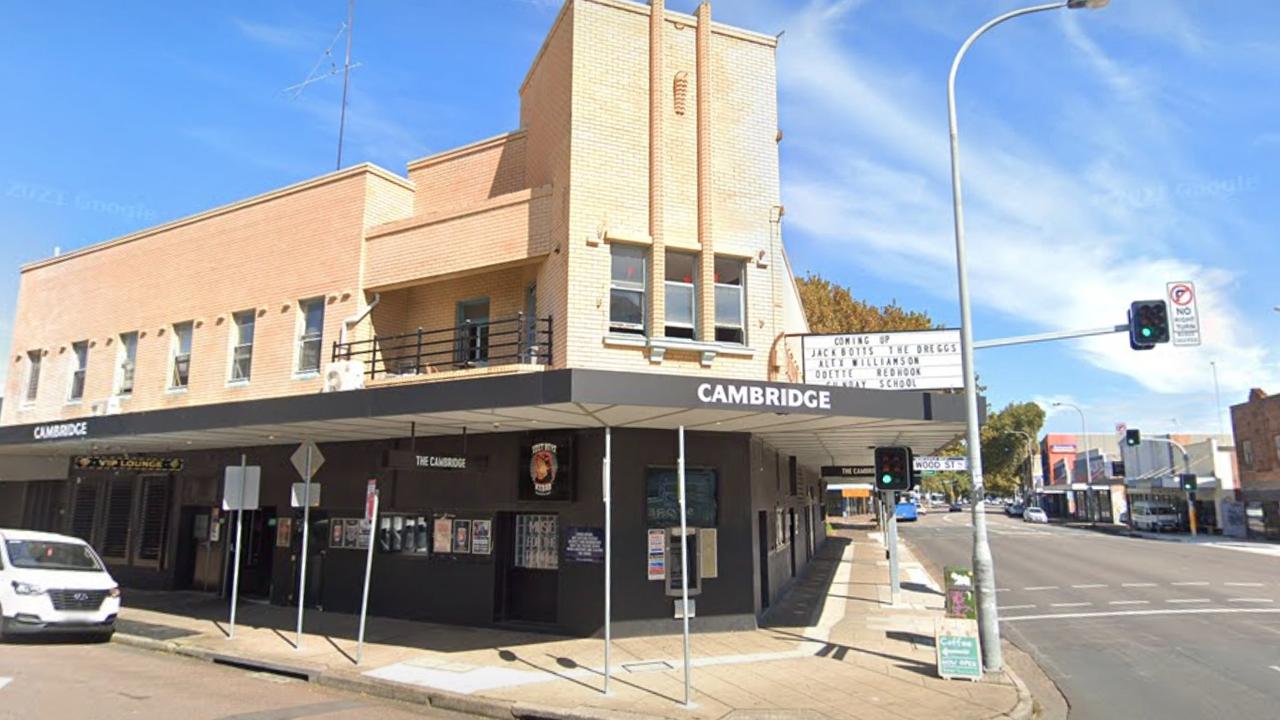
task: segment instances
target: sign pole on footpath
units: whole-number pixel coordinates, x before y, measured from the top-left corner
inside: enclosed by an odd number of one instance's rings
[[[240,469],[240,487],[236,521],[235,552],[228,639],[234,639],[235,634],[240,566],[243,517],[243,510],[245,502],[245,493],[247,458],[246,454],[242,454]]]
[[[363,589],[357,648],[356,662],[358,666],[362,661],[363,648],[365,632],[373,555],[375,542],[374,538],[377,526],[377,518],[379,502],[379,496],[376,480],[371,479],[368,483],[366,498],[365,520],[369,528],[368,545],[366,561],[366,570]]]
[[[309,530],[309,517],[311,502],[312,457],[312,442],[306,441],[304,450],[305,454],[304,477],[305,488],[303,500],[303,521],[300,566],[296,637],[294,651],[300,651],[302,640],[306,579]]]
[[[690,614],[688,583],[687,528],[685,458],[685,439],[684,426],[680,425],[678,431],[679,448],[678,467],[678,496],[681,521],[681,586],[683,609],[682,613],[683,629],[684,689],[684,705],[690,708],[692,704],[691,696],[689,618]]]
[[[610,658],[611,640],[611,558],[612,554],[611,527],[611,428],[605,427],[604,452],[602,472],[603,482],[603,489],[605,548],[605,561],[604,574],[605,582],[604,615],[604,693],[607,696],[610,692],[611,666]]]
[[[896,509],[896,505],[893,501],[894,491],[885,491],[883,495],[885,508],[888,518],[887,526],[891,592],[890,597],[891,604],[896,605],[898,601],[899,589],[899,574]]]

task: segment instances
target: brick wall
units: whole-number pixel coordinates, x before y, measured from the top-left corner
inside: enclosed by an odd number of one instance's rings
[[[1240,485],[1247,497],[1249,493],[1261,491],[1280,491],[1280,396],[1269,397],[1255,389],[1249,402],[1231,407],[1231,412]]]

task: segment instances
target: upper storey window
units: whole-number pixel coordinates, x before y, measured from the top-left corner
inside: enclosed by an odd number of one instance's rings
[[[616,244],[611,247],[610,331],[617,332],[644,334],[646,322],[647,258],[648,252],[645,248]]]

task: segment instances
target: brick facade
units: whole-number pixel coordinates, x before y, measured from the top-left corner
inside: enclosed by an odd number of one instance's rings
[[[299,300],[324,298],[322,361],[327,362],[347,318],[357,317],[378,297],[378,306],[346,335],[357,340],[454,325],[458,301],[488,297],[490,319],[507,318],[525,311],[530,286],[535,287],[536,315],[554,319],[552,366],[767,379],[772,348],[781,332],[804,330],[781,242],[775,39],[713,23],[709,4],[692,16],[620,0],[567,0],[520,87],[520,127],[506,134],[408,163],[408,180],[369,164],[352,167],[227,206],[23,267],[1,425],[318,392],[322,377],[296,372],[302,318]],[[610,330],[610,252],[619,243],[648,251],[647,334],[616,337]],[[664,337],[664,262],[667,249],[698,254],[696,336],[678,343]],[[744,262],[745,343],[715,343],[715,259],[719,256]],[[252,310],[256,321],[251,381],[229,383],[235,312]],[[172,391],[173,324],[190,321],[194,324],[189,387]],[[128,397],[117,396],[121,335],[137,331],[136,387]],[[89,345],[83,400],[68,403],[75,342]],[[41,354],[39,386],[35,402],[25,402],[32,351]]]
[[[1250,392],[1249,402],[1233,406],[1231,412],[1240,487],[1245,499],[1261,498],[1280,500],[1280,396],[1269,396],[1258,388]]]

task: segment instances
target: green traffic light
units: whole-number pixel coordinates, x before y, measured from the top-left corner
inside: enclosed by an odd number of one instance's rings
[[[1149,328],[1142,328],[1141,332],[1144,337],[1150,337],[1152,334],[1152,330]]]
[[[882,483],[887,485],[892,483],[892,476],[888,474],[884,474],[881,479]]]

